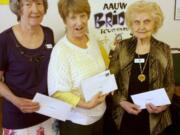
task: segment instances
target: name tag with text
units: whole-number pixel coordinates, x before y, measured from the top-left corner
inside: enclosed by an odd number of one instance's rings
[[[145,59],[143,58],[135,58],[134,61],[134,63],[144,63],[145,61]]]

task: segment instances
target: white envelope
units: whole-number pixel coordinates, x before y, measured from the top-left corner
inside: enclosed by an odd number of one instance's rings
[[[98,92],[103,92],[101,93],[106,94],[113,91],[117,89],[117,86],[116,81],[114,75],[111,75],[109,70],[105,71],[101,73],[89,78],[82,81],[81,84],[81,90],[82,90],[86,101],[88,101],[92,99]]]
[[[33,101],[38,102],[40,105],[40,109],[36,112],[53,118],[64,121],[68,118],[69,114],[71,111],[72,107],[71,105],[59,100],[42,94],[38,93],[36,93],[35,98],[34,96]]]
[[[158,89],[142,93],[133,95],[131,95],[132,101],[133,99],[134,104],[136,104],[140,106],[140,109],[145,109],[146,107],[144,106],[148,103],[151,103],[156,106],[159,106],[171,104],[171,103],[164,88],[159,88],[161,89]]]

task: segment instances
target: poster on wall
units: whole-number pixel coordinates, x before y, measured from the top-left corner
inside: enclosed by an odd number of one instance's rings
[[[105,49],[108,51],[110,50],[114,40],[117,35],[121,35],[119,37],[123,39],[124,39],[130,36],[130,32],[125,23],[125,12],[128,6],[132,1],[133,0],[118,0],[120,1],[115,0],[107,1],[108,0],[103,0],[96,2],[96,0],[89,0],[89,1],[91,8],[91,16],[89,22],[89,27],[90,25],[89,31],[96,39],[99,43],[100,44],[104,44]]]
[[[175,20],[180,20],[180,0],[175,0],[175,18],[174,16]]]

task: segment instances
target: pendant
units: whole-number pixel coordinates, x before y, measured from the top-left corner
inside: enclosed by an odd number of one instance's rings
[[[138,80],[141,82],[145,81],[146,77],[146,76],[142,73],[138,75]]]

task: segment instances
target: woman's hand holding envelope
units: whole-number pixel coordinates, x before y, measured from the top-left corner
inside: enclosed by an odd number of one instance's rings
[[[78,104],[78,106],[83,108],[90,109],[95,107],[103,102],[104,102],[105,98],[106,98],[107,94],[102,94],[102,92],[100,92],[96,94],[91,100],[87,102],[83,100],[80,100]]]
[[[167,109],[167,105],[161,106],[155,106],[151,103],[147,104],[146,103],[146,108],[149,113],[159,113],[165,111]]]
[[[138,115],[141,111],[141,110],[138,105],[136,105],[127,101],[122,101],[121,100],[120,105],[124,110],[130,114]]]
[[[14,101],[13,99],[13,104],[18,108],[22,111],[20,112],[27,113],[31,113],[39,110],[40,108],[40,107],[39,103],[35,102],[32,101],[32,100],[20,97],[15,97]]]

